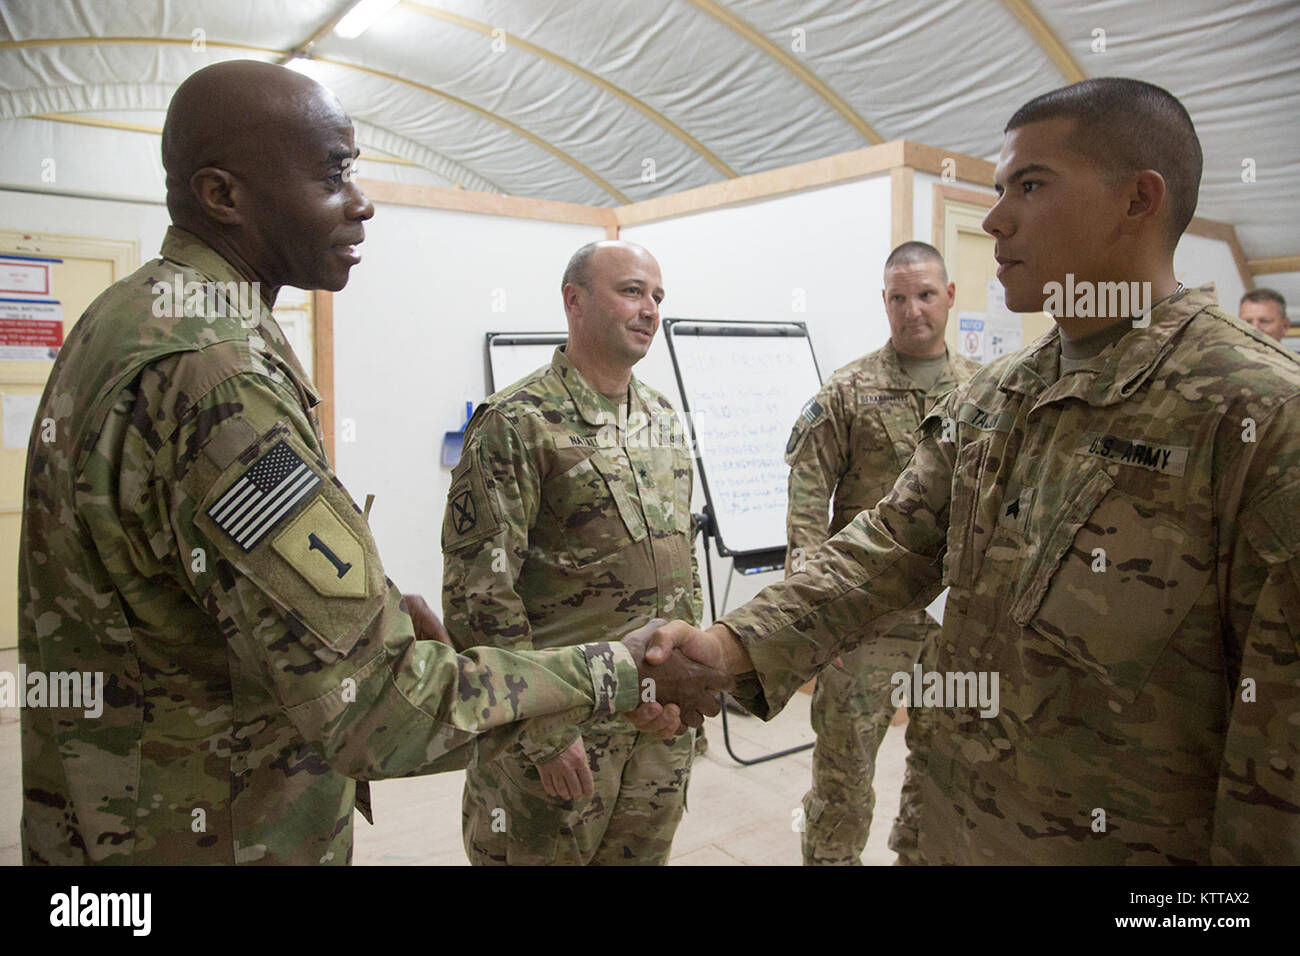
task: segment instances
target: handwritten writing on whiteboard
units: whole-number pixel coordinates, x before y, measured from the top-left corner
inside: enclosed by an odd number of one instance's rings
[[[784,547],[788,467],[784,461],[785,445],[802,406],[821,386],[807,336],[674,334],[674,348],[697,445],[697,453],[715,515],[719,537],[729,551],[741,552]]]

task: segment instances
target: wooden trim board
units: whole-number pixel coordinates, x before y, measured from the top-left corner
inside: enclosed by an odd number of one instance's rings
[[[316,410],[325,445],[326,452],[331,464],[335,463],[335,427],[333,304],[333,292],[317,290],[311,293],[313,344],[313,382],[322,399]]]

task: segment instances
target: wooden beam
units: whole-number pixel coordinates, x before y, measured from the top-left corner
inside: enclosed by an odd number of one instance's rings
[[[618,225],[625,226],[686,215],[708,209],[720,208],[838,183],[851,181],[890,171],[893,167],[903,165],[903,140],[884,144],[704,186],[615,208]]]
[[[995,164],[975,157],[953,151],[904,140],[904,164],[918,170],[942,177],[951,177],[951,181],[964,181],[993,188]]]
[[[1086,79],[1087,75],[1059,37],[1028,0],[1003,0],[1004,4],[1047,55],[1071,84]]]
[[[914,176],[912,167],[896,166],[890,170],[891,180],[891,248],[896,248],[901,244],[913,239],[913,188]]]
[[[1300,271],[1300,255],[1292,255],[1248,260],[1247,265],[1251,273],[1255,275],[1294,272]]]
[[[619,228],[617,224],[606,226],[606,238],[609,240],[617,240],[619,237]]]
[[[334,345],[333,292],[317,290],[311,293],[313,340],[313,382],[322,399],[316,410],[327,455],[332,464],[336,462],[334,451],[335,447]]]
[[[1242,250],[1236,234],[1235,228],[1232,224],[1194,216],[1185,233],[1217,240],[1227,243],[1234,260],[1237,270],[1245,288],[1250,291],[1255,288],[1252,272]]]
[[[454,211],[597,226],[606,228],[617,225],[616,212],[611,208],[458,189],[369,179],[362,177],[357,180],[362,190],[371,201]]]

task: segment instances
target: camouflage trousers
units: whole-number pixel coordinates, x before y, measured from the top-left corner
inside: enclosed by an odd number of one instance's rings
[[[635,732],[604,733],[588,730],[583,737],[594,780],[594,797],[575,801],[546,795],[535,764],[526,759],[509,753],[484,765],[468,767],[463,800],[463,841],[472,865],[665,865],[684,809],[694,746],[694,734],[690,730],[667,743],[655,735]]]
[[[868,837],[875,804],[873,781],[877,752],[894,714],[892,675],[900,671],[911,674],[925,636],[938,636],[938,626],[922,611],[871,643],[843,656],[841,665],[831,662],[818,675],[811,707],[811,724],[818,737],[813,752],[812,787],[804,797],[804,827],[802,849],[804,865],[859,865]],[[899,813],[891,832],[889,847],[899,854],[899,863],[916,863],[919,776],[922,771],[925,714],[923,708],[909,709],[908,752]]]

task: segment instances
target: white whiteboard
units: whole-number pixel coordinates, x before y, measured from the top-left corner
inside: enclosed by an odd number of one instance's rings
[[[715,520],[718,545],[723,554],[740,554],[785,548],[788,468],[784,461],[785,446],[799,413],[820,388],[821,381],[807,330],[800,323],[728,323],[670,320],[665,323],[667,339],[680,377],[685,407],[697,444],[697,464]]]
[[[487,333],[488,353],[492,379],[489,390],[499,390],[551,363],[555,347],[568,339],[565,331],[539,333]],[[646,356],[633,369],[634,376],[669,399],[679,413],[682,407],[671,357],[660,333],[655,338]]]

